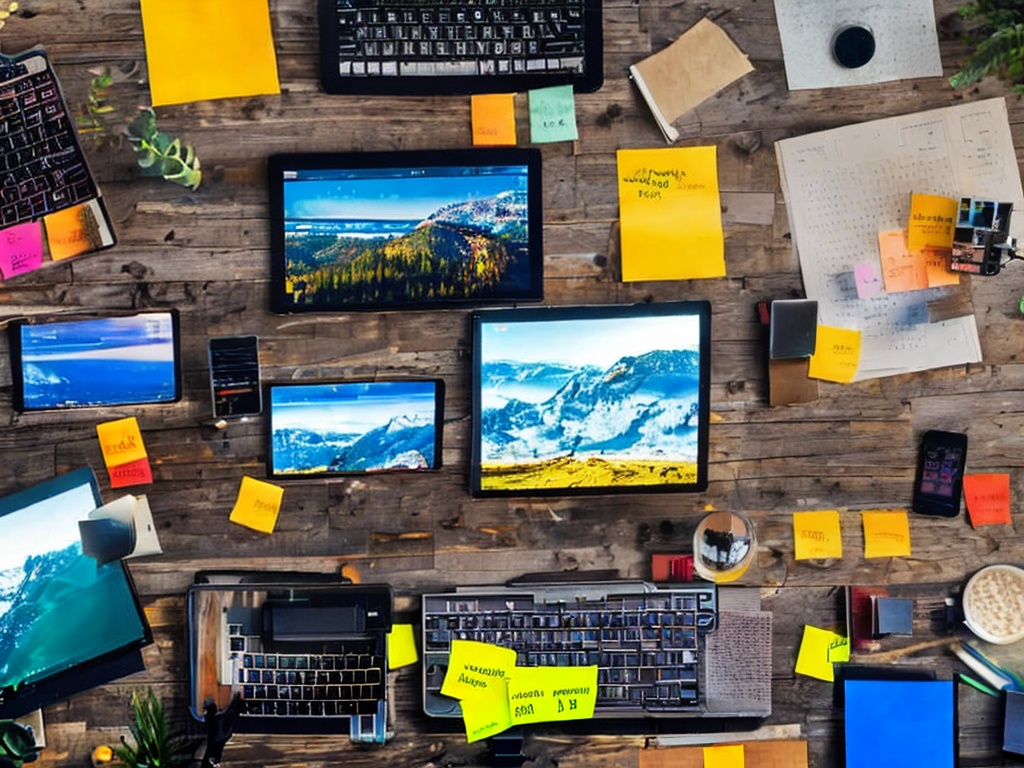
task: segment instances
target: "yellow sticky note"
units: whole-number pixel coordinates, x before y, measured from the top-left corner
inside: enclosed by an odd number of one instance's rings
[[[416,663],[419,659],[414,636],[413,626],[408,624],[394,624],[388,635],[387,642],[388,668],[392,670]]]
[[[498,683],[479,693],[474,693],[468,698],[461,700],[461,708],[468,744],[502,732],[512,725],[509,709],[507,682],[503,677]]]
[[[480,94],[471,96],[472,136],[474,145],[515,145],[517,141],[514,105],[514,94]]]
[[[864,558],[891,557],[911,556],[911,542],[908,516],[906,510],[875,510],[861,512],[865,544]]]
[[[237,499],[229,517],[231,522],[268,534],[273,532],[279,513],[284,489],[280,486],[246,476],[242,479]]]
[[[830,682],[834,681],[833,663],[848,661],[850,650],[848,638],[831,631],[805,625],[802,639],[795,668],[795,673]]]
[[[878,235],[879,252],[885,289],[888,294],[922,289],[928,287],[928,274],[924,252],[920,250],[915,251],[908,246],[906,230],[880,231]]]
[[[505,690],[506,678],[515,666],[516,654],[514,650],[476,641],[454,640],[451,646],[447,673],[442,684],[441,693],[459,700],[480,695],[490,688],[498,686]]]
[[[593,716],[597,691],[597,667],[543,667],[515,667],[511,672],[508,682],[508,693],[509,707],[513,724],[581,719],[588,719]]]
[[[617,155],[622,273],[622,281],[667,280],[722,277],[726,275],[723,234],[717,170],[716,146],[648,149],[619,149]]]
[[[222,98],[274,94],[280,91],[270,20],[268,0],[206,0],[183,7],[179,0],[140,0],[152,104],[156,106]]]
[[[839,511],[833,510],[819,511],[797,512],[793,514],[794,543],[795,547],[795,560],[811,559],[842,558],[842,543]]]
[[[912,193],[908,226],[908,247],[912,250],[931,248],[951,249],[953,243],[955,223],[958,215],[959,204],[957,200],[940,196]]]
[[[744,768],[745,762],[744,746],[740,744],[733,745],[716,745],[703,747],[703,768]]]
[[[96,430],[105,464],[108,468],[126,464],[146,458],[147,454],[136,417],[129,417],[121,419],[97,424]]]
[[[855,378],[859,365],[862,339],[860,330],[848,329],[819,325],[817,329],[815,353],[809,359],[808,377],[841,383],[849,383]]]

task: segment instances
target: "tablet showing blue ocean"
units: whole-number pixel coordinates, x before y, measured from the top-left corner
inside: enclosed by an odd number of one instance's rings
[[[121,317],[110,317],[25,325],[20,327],[21,369],[24,409],[29,410],[170,402],[178,398],[178,379],[176,369],[176,347],[174,318],[171,312],[154,312]]]

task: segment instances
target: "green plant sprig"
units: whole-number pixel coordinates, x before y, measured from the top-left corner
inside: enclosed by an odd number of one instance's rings
[[[202,179],[201,165],[199,159],[191,146],[162,132],[157,129],[155,112],[150,108],[140,108],[139,112],[127,129],[128,139],[136,153],[137,163],[144,175],[161,176],[167,180],[194,190],[199,187]]]
[[[112,750],[117,763],[128,768],[180,768],[193,765],[198,741],[179,736],[173,735],[163,707],[150,687],[143,693],[133,690],[132,697],[133,721],[129,727],[134,744],[129,744],[125,737],[121,736],[121,745]]]

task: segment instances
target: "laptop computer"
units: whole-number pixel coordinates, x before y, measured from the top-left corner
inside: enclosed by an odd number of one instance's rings
[[[234,730],[238,732],[315,734],[347,732],[353,742],[384,743],[389,736],[387,720],[387,663],[386,642],[392,619],[392,592],[387,585],[358,585],[310,574],[201,573],[187,593],[190,677],[189,714],[201,722],[208,702],[224,712],[237,695],[242,705]]]
[[[425,3],[414,0],[319,0],[319,17],[322,88],[329,94],[440,94],[517,92],[548,86],[571,84],[576,91],[595,92],[603,83],[602,50],[602,9],[600,0],[473,0]]]
[[[517,650],[517,666],[598,666],[598,687],[594,718],[710,718],[728,720],[731,730],[754,726],[771,712],[771,612],[761,611],[757,589],[725,588],[706,583],[659,585],[633,580],[574,581],[525,581],[497,587],[458,588],[453,592],[423,595],[423,706],[427,716],[461,717],[459,702],[440,693],[453,639],[474,640]]]

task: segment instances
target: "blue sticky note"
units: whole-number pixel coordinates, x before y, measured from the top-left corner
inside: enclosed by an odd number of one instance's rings
[[[531,143],[541,143],[567,141],[575,141],[578,137],[573,89],[571,85],[535,89],[529,92],[530,129]]]
[[[882,766],[899,766],[903,768],[953,768],[955,751],[955,692],[953,681],[857,680],[846,680],[845,685],[845,728],[846,768],[878,768]]]

